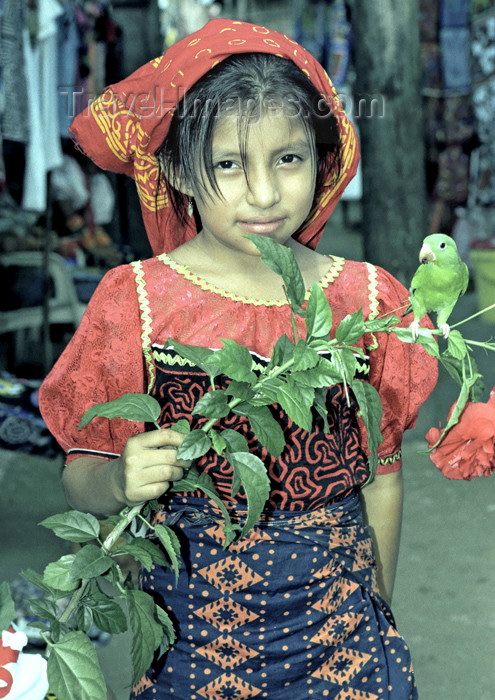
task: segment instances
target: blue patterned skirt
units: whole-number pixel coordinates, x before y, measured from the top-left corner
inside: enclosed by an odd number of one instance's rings
[[[157,567],[142,575],[142,586],[168,609],[176,626],[178,640],[133,689],[133,697],[141,700],[173,698],[180,700],[230,700],[244,698],[268,698],[272,700],[306,700],[311,697],[344,700],[413,700],[417,698],[409,651],[396,629],[389,608],[378,595],[371,539],[363,522],[358,494],[353,494],[342,501],[311,512],[271,511],[242,539],[223,550],[222,522],[207,499],[176,498],[167,508],[164,522],[175,529],[183,544],[183,566],[176,587],[173,572]]]

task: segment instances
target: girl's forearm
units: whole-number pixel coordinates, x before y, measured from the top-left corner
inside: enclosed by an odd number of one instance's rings
[[[91,513],[97,516],[106,516],[118,513],[126,504],[117,484],[116,473],[116,460],[107,460],[89,457],[80,457],[70,462],[64,469],[62,480],[66,497],[69,504],[74,509]]]
[[[403,486],[402,475],[400,471],[389,474],[379,475],[367,486],[362,489],[361,496],[364,517],[373,537],[378,570],[378,583],[382,597],[390,603],[392,599],[399,550],[403,499]]]

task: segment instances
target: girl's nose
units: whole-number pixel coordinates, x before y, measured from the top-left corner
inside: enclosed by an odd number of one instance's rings
[[[248,203],[261,209],[269,209],[280,201],[280,192],[276,175],[270,168],[253,168],[251,172],[247,174],[247,193],[246,198]]]

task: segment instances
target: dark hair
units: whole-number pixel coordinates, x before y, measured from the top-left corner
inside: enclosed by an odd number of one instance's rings
[[[297,119],[315,145],[315,164],[317,175],[315,193],[319,191],[331,171],[335,181],[340,173],[340,138],[337,119],[322,95],[303,72],[291,61],[272,54],[258,53],[245,53],[231,56],[218,64],[189,89],[175,110],[167,136],[156,153],[166,174],[166,186],[171,202],[181,221],[185,218],[186,197],[178,190],[179,182],[186,183],[201,194],[207,195],[209,190],[219,194],[212,158],[212,142],[216,118],[234,110],[238,113],[238,130],[241,156],[244,161],[248,126],[267,109],[274,105],[285,110],[287,115]],[[326,168],[319,167],[325,161]]]

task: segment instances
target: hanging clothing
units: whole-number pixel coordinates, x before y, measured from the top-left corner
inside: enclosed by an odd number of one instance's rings
[[[62,164],[62,153],[58,122],[58,68],[57,19],[62,13],[62,8],[56,0],[39,0],[39,27],[34,46],[27,30],[23,30],[24,62],[29,96],[28,107],[30,135],[26,155],[26,168],[24,178],[24,193],[22,205],[24,209],[41,213],[47,209],[47,173]]]
[[[25,17],[24,3],[17,0],[4,0],[1,25],[0,46],[0,70],[2,77],[3,111],[1,115],[1,131],[4,139],[22,143],[27,143],[29,136],[28,107],[28,91],[24,71],[23,32]]]

